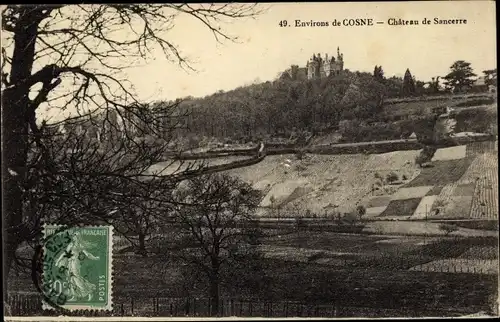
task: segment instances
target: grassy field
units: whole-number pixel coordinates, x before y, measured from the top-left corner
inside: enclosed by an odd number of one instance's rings
[[[445,185],[451,183],[453,183],[461,178],[472,162],[474,158],[469,157],[456,160],[438,161],[432,162],[431,166],[423,168],[420,174],[416,178],[406,185],[406,187],[432,186],[437,185]]]
[[[378,217],[411,217],[421,201],[421,198],[409,198],[411,199],[397,200],[392,200],[387,207]]]
[[[273,301],[298,301],[310,303],[335,303],[344,316],[382,316],[388,312],[411,315],[420,312],[424,315],[450,315],[468,314],[489,310],[498,284],[497,275],[476,270],[464,273],[452,268],[461,265],[474,265],[498,260],[498,255],[493,252],[496,240],[492,238],[435,238],[413,236],[403,237],[374,236],[331,233],[295,232],[272,230],[262,241],[264,250],[269,254],[282,252],[285,248],[291,255],[287,257],[272,256],[261,259],[262,269],[250,275],[249,283],[232,282],[223,286],[222,297],[243,299],[258,298]],[[146,258],[130,255],[116,255],[113,264],[113,297],[115,305],[129,305],[133,298],[136,307],[148,311],[154,298],[165,298],[206,297],[206,290],[203,284],[193,284],[194,275],[186,275],[185,267],[153,256]],[[27,273],[10,277],[12,288],[26,292],[35,292]],[[451,269],[442,268],[454,262]]]

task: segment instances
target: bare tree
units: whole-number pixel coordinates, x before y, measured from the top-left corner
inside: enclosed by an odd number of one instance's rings
[[[137,254],[145,257],[149,254],[147,244],[153,239],[160,234],[163,228],[167,227],[168,223],[172,221],[172,203],[166,201],[171,201],[169,193],[174,189],[162,189],[163,193],[161,197],[165,201],[155,200],[148,200],[147,197],[141,196],[138,201],[127,207],[120,209],[121,213],[117,217],[114,223],[114,227],[118,227],[121,234],[131,245]]]
[[[96,114],[104,115],[100,122],[106,127],[118,129],[113,114],[123,121],[119,133],[128,138],[128,145],[123,146],[123,151],[132,150],[135,156],[146,146],[137,138],[144,134],[164,135],[164,131],[157,128],[158,121],[172,114],[175,104],[158,108],[155,113],[147,113],[148,107],[137,100],[132,86],[121,72],[125,68],[145,61],[160,50],[165,54],[166,59],[179,64],[182,68],[192,68],[175,44],[168,40],[167,32],[175,26],[175,18],[180,15],[187,15],[207,27],[218,41],[235,39],[220,28],[225,21],[254,16],[259,13],[254,5],[131,4],[127,5],[113,4],[91,5],[8,5],[2,11],[2,71],[1,75],[2,95],[2,139],[3,153],[2,172],[4,216],[4,284],[19,244],[25,240],[23,233],[32,227],[33,222],[23,220],[23,208],[25,197],[23,186],[28,175],[28,165],[33,147],[45,151],[38,154],[45,160],[36,162],[38,168],[58,165],[43,146],[37,113],[42,108],[54,107],[62,111],[73,110],[72,119],[78,119],[81,115]],[[106,187],[113,188],[140,174],[139,170],[147,163],[145,158],[140,166],[130,168],[118,180],[114,174],[118,173],[118,167],[111,174],[105,169],[96,176],[106,182]],[[66,188],[70,183],[63,183],[70,174],[55,170],[47,177]],[[67,160],[71,166],[86,162],[87,153],[75,153]],[[88,186],[87,192],[92,196],[104,190],[96,184]],[[103,166],[108,167],[115,163],[115,159],[102,156]],[[159,154],[147,153],[150,165],[158,161]],[[86,174],[74,172],[71,176],[73,181],[83,180]],[[35,195],[34,203],[48,203]],[[121,155],[119,161],[130,157]],[[115,157],[121,154],[111,153]]]
[[[39,145],[30,146],[28,156],[25,177],[19,181],[22,194],[23,209],[21,221],[22,235],[19,239],[20,243],[32,243],[39,232],[42,221],[69,225],[111,223],[119,233],[126,234],[131,229],[125,229],[116,223],[129,223],[132,216],[128,213],[131,209],[139,211],[134,213],[138,227],[135,231],[138,235],[145,235],[149,229],[144,226],[144,213],[148,215],[147,221],[154,221],[158,214],[172,208],[172,203],[169,193],[177,183],[168,176],[158,176],[152,181],[148,171],[151,160],[160,159],[163,146],[145,142],[133,143],[124,137],[116,137],[111,145],[108,141],[101,142],[96,139],[88,138],[87,132],[81,132],[70,128],[64,134],[53,128],[42,125],[38,139]],[[14,259],[22,265],[22,261],[14,251]],[[106,131],[101,131],[102,137],[107,137]]]
[[[211,300],[211,313],[215,316],[219,314],[220,288],[228,276],[234,276],[234,272],[244,262],[247,270],[252,265],[259,264],[257,259],[258,253],[255,247],[259,235],[254,224],[254,212],[261,199],[260,193],[247,184],[235,178],[222,174],[215,174],[193,178],[183,183],[183,187],[176,191],[176,200],[182,203],[178,208],[175,224],[175,241],[161,243],[157,251],[162,256],[181,261],[193,267],[204,276],[208,286],[208,294]],[[236,282],[232,278],[229,282],[234,286]]]

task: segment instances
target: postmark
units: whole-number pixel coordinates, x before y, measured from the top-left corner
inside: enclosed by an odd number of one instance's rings
[[[43,232],[42,256],[40,257],[42,274],[38,277],[39,283],[39,289],[43,295],[43,309],[48,310],[52,309],[73,311],[78,310],[112,310],[112,226],[102,226],[68,227],[52,225],[45,225]]]

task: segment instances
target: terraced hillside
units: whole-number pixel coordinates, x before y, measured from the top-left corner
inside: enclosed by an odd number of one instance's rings
[[[403,186],[395,193],[389,197],[371,199],[368,205],[375,209],[368,208],[368,214],[388,219],[396,217],[407,219],[484,219],[491,220],[498,219],[498,159],[496,151],[497,142],[478,142],[463,146],[441,149],[437,151],[429,167],[424,168],[412,181]]]
[[[351,211],[360,203],[367,208],[366,218],[388,219],[461,218],[494,219],[498,218],[498,162],[495,142],[480,142],[467,145],[438,149],[429,167],[421,169],[414,164],[414,160],[419,151],[397,151],[389,153],[366,155],[307,155],[300,160],[294,155],[270,156],[260,163],[252,166],[233,170],[228,172],[240,177],[266,193],[260,206],[308,210],[312,213],[320,215],[335,209],[343,213]]]
[[[380,178],[384,179],[389,173],[395,173],[398,178],[406,178],[407,181],[416,176],[419,171],[413,161],[419,151],[401,151],[374,155],[307,155],[300,160],[293,155],[270,156],[260,163],[253,166],[230,171],[230,173],[252,183],[255,188],[268,191],[261,204],[264,207],[274,206],[286,209],[296,209],[309,210],[313,213],[320,214],[335,208],[339,211],[346,212],[353,210],[360,202],[368,199],[374,192],[374,186],[381,191],[394,191],[396,186],[380,184]]]
[[[319,216],[336,211],[343,213],[352,212],[358,205],[362,205],[367,209],[365,219],[498,219],[498,171],[497,142],[485,141],[458,146],[438,149],[429,166],[421,169],[415,165],[415,158],[420,150],[398,151],[380,154],[321,155],[307,154],[302,157],[290,154],[268,156],[259,163],[249,166],[226,171],[226,173],[237,176],[263,192],[264,196],[261,202],[261,215],[268,216],[272,209],[281,209],[289,216],[308,211],[312,214]],[[174,173],[188,167],[196,167],[201,161],[177,161],[171,164],[158,164],[151,172]],[[229,157],[208,159],[203,162],[209,166],[230,163],[249,158],[244,156]]]

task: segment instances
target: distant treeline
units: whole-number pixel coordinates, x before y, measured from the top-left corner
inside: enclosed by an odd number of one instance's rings
[[[240,143],[255,142],[272,138],[282,138],[301,141],[303,134],[321,134],[339,131],[344,142],[352,142],[399,139],[408,137],[417,130],[415,120],[411,117],[399,121],[387,120],[387,110],[392,108],[392,104],[384,104],[387,99],[399,97],[405,99],[402,94],[403,79],[395,77],[389,78],[378,78],[369,73],[353,72],[346,70],[341,74],[322,79],[299,81],[283,78],[274,81],[250,85],[226,92],[221,92],[202,98],[188,98],[180,104],[179,108],[187,114],[183,128],[179,133],[179,137],[191,139],[190,146],[197,146],[203,138],[213,138],[225,143]],[[427,118],[432,121],[433,115],[419,115],[418,119]],[[443,95],[438,93],[425,93],[423,87],[419,87],[422,94],[429,94]]]

